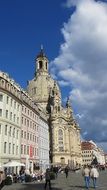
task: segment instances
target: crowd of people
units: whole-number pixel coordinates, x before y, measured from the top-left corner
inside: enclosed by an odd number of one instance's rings
[[[62,171],[60,166],[59,168],[57,167],[53,167],[51,168],[47,168],[45,172],[40,172],[40,171],[38,172],[34,171],[36,172],[29,174],[31,175],[26,174],[25,170],[22,170],[18,173],[20,174],[9,174],[10,177],[11,175],[12,181],[13,182],[20,182],[22,183],[26,181],[25,179],[28,175],[29,176],[31,177],[31,181],[39,181],[43,180],[45,181],[44,188],[45,189],[46,189],[48,185],[50,190],[51,188],[51,177],[52,171],[55,175],[55,179],[56,178],[58,177],[58,173]],[[87,166],[89,165],[84,165],[84,167],[80,170],[83,177],[84,177],[85,187],[85,188],[89,189],[91,181],[92,179],[93,185],[93,186],[96,190],[97,184],[97,180],[99,176],[99,172],[97,167],[95,165]],[[2,169],[0,172],[0,190],[1,190],[4,185],[6,176],[4,171]],[[69,173],[70,169],[67,164],[67,166],[64,168],[63,169],[63,173],[65,173],[65,178],[68,178]]]

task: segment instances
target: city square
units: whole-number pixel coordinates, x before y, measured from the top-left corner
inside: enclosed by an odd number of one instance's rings
[[[52,185],[52,190],[82,190],[86,189],[84,185],[84,179],[81,173],[81,171],[77,172],[69,172],[68,178],[66,179],[64,172],[63,174],[59,173],[57,179],[51,181]],[[22,183],[13,183],[12,185],[8,185],[3,187],[3,190],[34,190],[44,190],[44,185],[45,181],[41,181],[41,182]],[[100,175],[97,184],[98,187],[95,189],[100,190],[107,190],[107,170],[103,171],[100,171]],[[91,179],[90,188],[88,189],[92,190],[94,189],[93,186],[92,181]],[[49,189],[47,186],[47,190]]]
[[[82,190],[86,188],[91,190],[95,188],[99,190],[107,190],[107,109],[107,44],[107,0],[56,0],[52,1],[48,0],[30,0],[17,1],[0,0],[0,7],[1,28],[0,33],[0,126],[0,189],[9,190],[41,190],[46,189],[47,182],[50,184],[47,190],[52,186],[52,190]]]

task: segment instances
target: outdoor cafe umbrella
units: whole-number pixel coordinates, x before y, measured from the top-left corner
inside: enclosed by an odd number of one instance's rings
[[[25,164],[15,161],[11,161],[7,162],[7,163],[2,166],[4,167],[14,167],[21,166],[25,166]]]

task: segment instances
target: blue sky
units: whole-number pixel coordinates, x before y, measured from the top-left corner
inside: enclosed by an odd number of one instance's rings
[[[107,1],[83,0],[56,0],[52,1],[48,0],[42,1],[44,0],[0,0],[0,70],[8,73],[18,83],[24,88],[26,88],[27,80],[31,80],[33,78],[35,65],[34,60],[40,49],[40,45],[43,44],[45,52],[49,60],[51,75],[59,82],[62,92],[63,99],[64,101],[66,96],[70,96],[75,116],[79,123],[81,130],[82,138],[88,140],[93,140],[107,152],[107,77],[107,34]]]
[[[65,2],[61,0],[55,1],[45,0],[47,1],[40,0],[34,1],[36,0],[9,0],[11,1],[5,0],[0,0],[0,26],[1,24],[0,31],[0,69],[10,73],[11,76],[24,87],[26,86],[26,80],[31,79],[34,73],[34,60],[36,56],[40,49],[40,45],[43,44],[46,53],[49,59],[50,60],[54,59],[58,54],[59,49],[60,45],[63,40],[63,36],[61,34],[60,29],[63,25],[63,22],[66,22],[68,19],[71,11],[67,11],[62,4]]]

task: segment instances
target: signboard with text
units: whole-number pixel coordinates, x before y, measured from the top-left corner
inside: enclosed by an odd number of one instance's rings
[[[33,148],[30,144],[30,159],[33,155]]]

